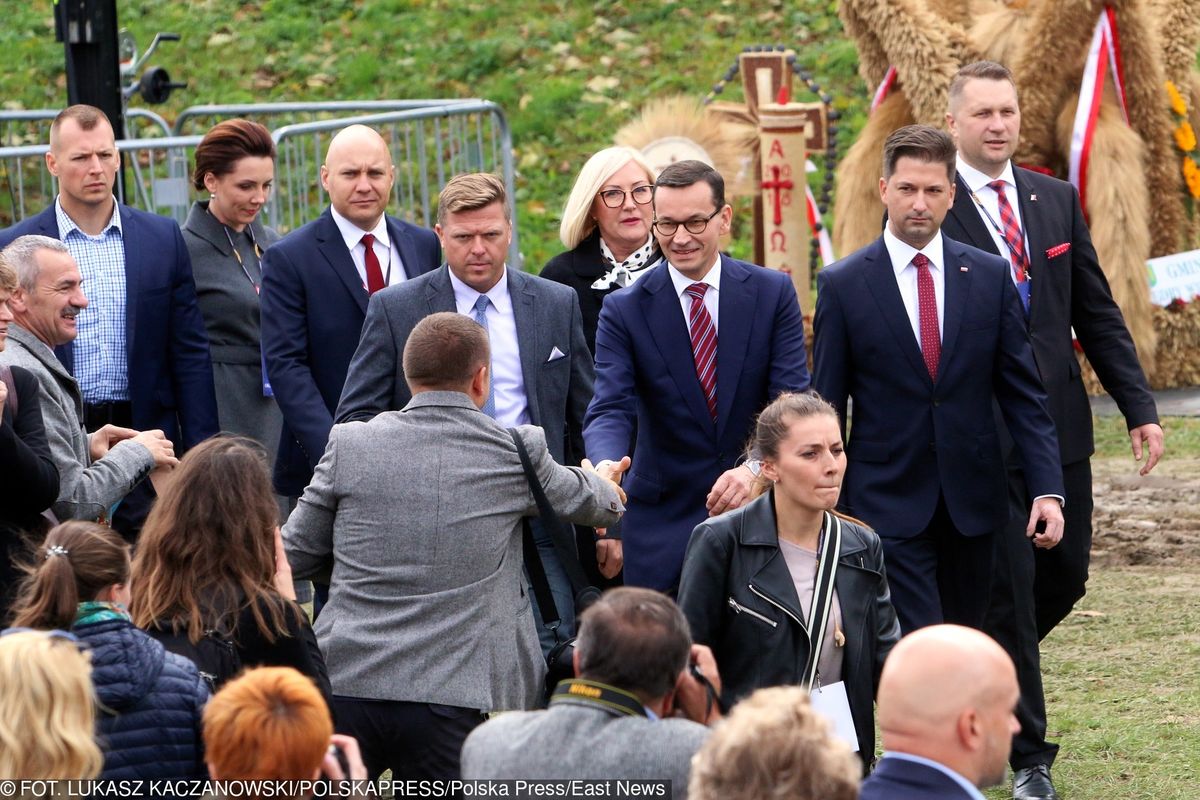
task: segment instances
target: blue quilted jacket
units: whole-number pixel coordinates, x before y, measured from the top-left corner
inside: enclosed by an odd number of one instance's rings
[[[164,649],[160,643],[125,620],[109,620],[74,626],[73,632],[92,647],[93,681],[99,702],[98,739],[105,756],[102,779],[172,779],[206,777],[201,736],[201,714],[209,696],[193,663]]]

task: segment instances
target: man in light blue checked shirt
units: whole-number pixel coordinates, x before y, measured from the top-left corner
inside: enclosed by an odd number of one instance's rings
[[[197,303],[190,261],[178,225],[172,220],[118,204],[112,193],[120,160],[112,127],[102,110],[80,104],[61,111],[51,126],[47,168],[58,181],[59,193],[52,206],[0,233],[0,248],[25,234],[40,234],[64,241],[80,268],[91,304],[79,317],[76,342],[58,348],[57,355],[79,383],[84,402],[84,420],[89,433],[108,423],[139,430],[162,430],[180,453],[219,431],[208,341]],[[129,538],[137,536],[153,495],[145,484],[119,505],[113,518],[113,525]]]

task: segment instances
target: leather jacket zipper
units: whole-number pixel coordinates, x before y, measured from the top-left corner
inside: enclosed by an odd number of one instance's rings
[[[774,627],[778,627],[778,622],[774,621],[762,614],[740,604],[732,597],[728,597],[728,604],[737,614],[745,613],[762,621]]]
[[[806,629],[804,623],[789,610],[777,602],[768,597],[754,587],[752,583],[747,586],[751,592],[780,610],[786,615],[794,620],[802,629]]]

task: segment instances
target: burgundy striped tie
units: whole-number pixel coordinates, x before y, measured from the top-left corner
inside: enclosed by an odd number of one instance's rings
[[[689,318],[690,334],[698,379],[704,392],[708,408],[713,420],[717,420],[716,389],[716,370],[715,359],[717,348],[717,332],[711,317],[704,303],[704,296],[709,287],[706,283],[693,283],[684,290],[691,299]]]

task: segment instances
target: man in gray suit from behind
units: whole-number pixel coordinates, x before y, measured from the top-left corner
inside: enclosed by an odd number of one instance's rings
[[[454,176],[440,192],[437,227],[446,264],[436,271],[379,292],[371,298],[357,351],[353,356],[336,414],[336,422],[370,418],[383,411],[402,408],[411,397],[399,356],[414,324],[431,313],[452,310],[472,317],[488,330],[492,355],[492,392],[483,410],[507,427],[529,423],[543,428],[551,457],[560,464],[577,464],[583,456],[582,421],[593,392],[594,366],[584,335],[578,297],[569,287],[507,268],[505,260],[511,238],[512,211],[503,182],[495,175],[477,173]],[[571,530],[544,531],[535,522],[534,533],[561,621],[559,639],[574,635],[573,591],[553,546],[552,534],[560,534],[575,548]],[[620,541],[602,539],[596,547],[604,577],[613,577],[620,568]],[[539,624],[543,650],[548,653],[555,643],[554,637]]]
[[[490,389],[490,353],[486,331],[467,316],[438,312],[416,324],[404,348],[403,365],[413,395],[401,411],[383,412],[370,421],[334,425],[325,453],[282,533],[288,558],[296,578],[330,576],[330,595],[314,629],[330,672],[338,731],[357,737],[372,780],[390,768],[394,779],[456,779],[461,742],[482,719],[482,712],[535,707],[540,697],[545,670],[522,573],[522,519],[538,512],[510,432],[481,411]],[[563,517],[587,525],[609,526],[619,519],[623,499],[616,485],[590,468],[567,468],[554,463],[541,428],[517,427],[552,507]]]
[[[578,679],[561,681],[547,710],[499,715],[473,731],[462,748],[462,774],[465,779],[547,780],[564,779],[601,780],[670,780],[673,800],[686,798],[691,758],[709,736],[708,725],[720,718],[720,710],[690,671],[696,669],[720,692],[720,682],[710,649],[692,644],[685,618],[671,598],[650,589],[625,587],[608,591],[582,614],[574,658]],[[676,709],[686,718],[671,718]]]

